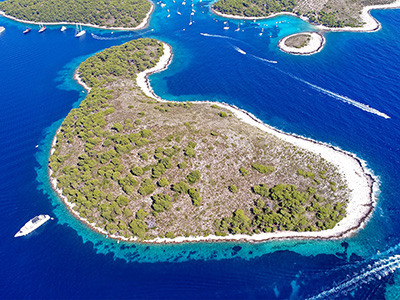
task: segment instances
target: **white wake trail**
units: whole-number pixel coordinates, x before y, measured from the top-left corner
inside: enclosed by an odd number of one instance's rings
[[[386,119],[390,119],[390,116],[376,109],[352,99],[333,92],[308,82],[291,74],[287,73],[285,74],[287,74],[291,77],[299,81],[324,94],[348,104],[352,105],[365,111],[373,114],[377,115]]]
[[[268,60],[254,55],[250,55],[253,57],[262,61],[274,64],[278,63],[276,62],[278,61]]]
[[[227,36],[217,35],[205,33],[200,33],[200,35],[207,37],[220,38],[227,39],[236,40],[234,41],[238,40],[231,37]]]
[[[373,280],[381,280],[381,278],[388,275],[396,270],[400,268],[400,255],[395,255],[385,259],[383,259],[374,263],[373,265],[370,265],[355,276],[348,280],[328,290],[324,291],[317,295],[310,298],[308,300],[326,299],[329,297],[335,298],[340,296],[342,294],[346,294],[355,289],[361,284],[366,283]]]

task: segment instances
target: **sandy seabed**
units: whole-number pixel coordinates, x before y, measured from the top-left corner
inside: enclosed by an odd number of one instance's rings
[[[142,243],[168,243],[234,241],[260,242],[270,240],[293,239],[336,239],[350,236],[360,229],[364,227],[368,219],[371,215],[376,202],[379,190],[377,181],[371,172],[366,167],[366,163],[353,154],[329,145],[296,135],[285,133],[263,123],[258,119],[249,113],[233,106],[221,103],[202,101],[198,103],[211,104],[216,104],[230,111],[238,118],[242,121],[258,128],[298,147],[312,152],[320,156],[329,162],[337,166],[340,172],[344,178],[351,193],[347,205],[347,216],[342,220],[332,229],[316,232],[295,232],[291,231],[268,233],[263,233],[251,235],[240,234],[224,236],[219,236],[211,235],[203,237],[177,237],[172,239],[164,238],[158,238],[146,241]],[[137,77],[137,84],[143,91],[148,96],[160,101],[165,101],[155,95],[150,85],[147,76],[153,73],[159,72],[167,68],[172,59],[173,55],[172,48],[163,42],[164,49],[164,53],[160,58],[158,63],[152,68],[138,74]],[[81,218],[77,212],[73,210],[74,204],[70,203],[66,197],[62,195],[62,190],[57,188],[57,180],[51,177],[53,171],[49,170],[50,181],[53,188],[66,205],[72,214],[98,232],[107,235],[106,231],[89,222],[87,219]],[[136,238],[129,238],[113,235],[109,235],[110,238],[118,239],[126,241],[140,241]],[[51,154],[53,153],[58,130],[53,140]],[[75,78],[82,84],[78,74],[75,74]]]

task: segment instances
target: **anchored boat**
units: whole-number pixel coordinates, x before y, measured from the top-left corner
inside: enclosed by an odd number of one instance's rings
[[[18,237],[27,235],[41,226],[49,220],[52,219],[49,215],[39,215],[37,216],[36,216],[30,220],[14,235],[14,237]]]

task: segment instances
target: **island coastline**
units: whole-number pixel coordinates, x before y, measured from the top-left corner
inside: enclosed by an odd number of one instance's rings
[[[273,14],[268,16],[258,17],[249,17],[230,15],[224,14],[217,11],[211,7],[211,11],[216,15],[225,18],[229,19],[250,20],[260,20],[273,18],[277,16],[284,15],[288,15],[297,17],[313,25],[318,29],[322,31],[343,32],[374,32],[380,30],[381,26],[380,22],[373,17],[370,12],[371,10],[388,9],[395,9],[400,8],[400,0],[397,0],[390,4],[376,5],[364,6],[361,12],[361,19],[364,24],[362,27],[343,27],[339,28],[329,27],[322,25],[316,25],[311,22],[307,17],[301,16],[291,12],[282,12]]]
[[[280,49],[282,51],[289,54],[300,55],[311,55],[320,52],[323,48],[326,42],[326,40],[323,35],[317,32],[300,32],[302,33],[298,33],[287,36],[283,38],[279,41],[278,46]],[[300,34],[307,34],[310,36],[310,40],[308,44],[305,46],[300,48],[290,47],[285,44],[286,40]]]
[[[128,31],[132,31],[141,30],[147,27],[149,23],[151,15],[155,8],[155,6],[150,0],[151,7],[143,21],[137,26],[135,27],[110,27],[102,26],[91,24],[87,24],[76,22],[37,22],[24,20],[13,17],[8,15],[4,12],[0,10],[0,15],[6,18],[22,23],[36,25],[42,24],[43,25],[55,25],[53,26],[62,25],[74,25],[79,24],[83,26],[92,28],[108,30]]]
[[[226,242],[230,241],[263,242],[269,240],[308,239],[338,239],[350,236],[365,226],[373,211],[379,191],[378,182],[372,172],[366,168],[366,163],[354,155],[331,145],[316,141],[300,136],[283,132],[264,123],[251,114],[234,106],[223,103],[202,101],[199,103],[210,103],[218,105],[231,111],[241,121],[254,126],[279,138],[319,155],[328,161],[336,165],[345,179],[351,192],[351,196],[347,206],[347,216],[332,229],[313,232],[304,232],[282,231],[271,233],[263,233],[251,235],[240,234],[224,236],[213,235],[198,237],[192,237],[158,238],[143,241],[136,238],[127,238],[116,235],[110,235],[104,230],[97,227],[86,219],[79,216],[77,212],[73,210],[74,204],[70,203],[66,197],[62,195],[62,190],[57,187],[57,178],[50,178],[53,172],[49,167],[49,175],[51,186],[65,204],[70,212],[83,223],[87,225],[92,229],[111,238],[130,242],[151,243],[149,244],[205,242]],[[164,52],[155,67],[142,72],[137,75],[137,84],[146,95],[160,101],[166,101],[155,95],[149,83],[148,76],[166,69],[170,63],[173,56],[172,48],[163,42]],[[74,77],[86,90],[91,91],[80,79],[79,75],[76,71]],[[50,154],[54,152],[54,146],[57,140],[58,129],[53,139]]]

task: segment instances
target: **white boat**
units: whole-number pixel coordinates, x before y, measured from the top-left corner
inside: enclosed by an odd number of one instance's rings
[[[162,8],[166,6],[166,4],[165,3],[161,3],[160,5]]]
[[[42,24],[39,24],[39,28],[40,27],[38,31],[40,33],[44,32],[46,30],[46,26]]]
[[[2,33],[5,29],[5,27],[1,26],[0,27],[0,33]]]
[[[180,15],[181,15],[181,12],[179,11],[179,7],[177,10],[177,14]]]
[[[36,229],[41,226],[49,220],[52,219],[49,215],[40,215],[36,216],[29,221],[13,236],[16,237],[24,236],[30,233]]]
[[[61,32],[63,32],[67,30],[67,27],[66,26],[62,26],[61,28]]]
[[[222,28],[225,30],[229,30],[229,26],[226,26]]]
[[[82,25],[80,24],[78,25],[77,23],[76,26],[75,37],[80,37],[86,34],[86,30],[82,30]]]

